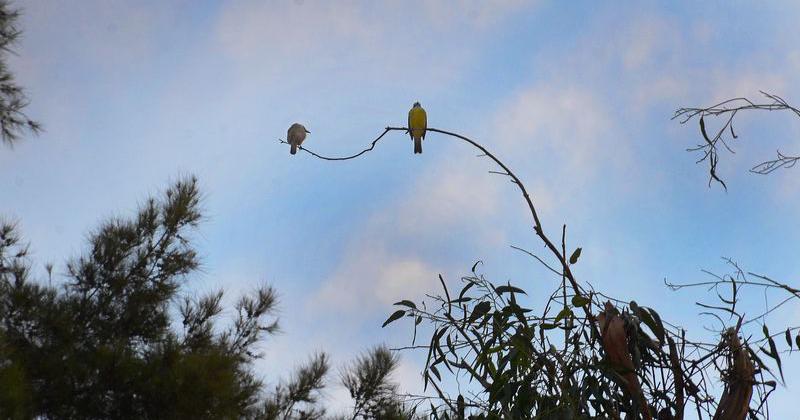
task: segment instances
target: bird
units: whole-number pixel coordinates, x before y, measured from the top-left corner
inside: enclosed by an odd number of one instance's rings
[[[409,134],[414,143],[414,154],[422,153],[422,140],[424,139],[427,127],[427,118],[426,111],[421,106],[419,102],[415,102],[408,115],[408,122]]]
[[[293,123],[289,128],[287,134],[287,141],[291,146],[290,152],[292,155],[296,154],[297,148],[301,146],[306,137],[306,135],[311,133],[303,125],[298,123]]]

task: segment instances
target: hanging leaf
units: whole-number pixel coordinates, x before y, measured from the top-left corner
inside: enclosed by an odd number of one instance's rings
[[[495,288],[496,294],[500,295],[504,293],[514,293],[525,294],[527,293],[523,290],[519,288],[513,286],[507,285],[503,285],[505,286],[500,286]]]
[[[573,314],[570,308],[566,307],[565,307],[558,313],[554,321],[556,323],[557,323],[561,320],[569,316],[573,315]]]
[[[471,270],[474,274],[478,265],[484,263],[480,260],[479,260],[475,262]]]
[[[440,382],[441,380],[441,376],[437,368],[433,365],[432,364],[429,368],[430,371],[434,373],[434,374]]]
[[[791,332],[789,328],[788,327],[785,332],[785,338],[789,349],[793,349],[792,348]]]
[[[571,264],[575,264],[578,260],[581,254],[582,248],[579,247],[573,252],[569,259],[569,263]]]
[[[477,304],[473,310],[467,323],[471,323],[488,313],[491,308],[491,304],[487,301],[484,301]]]
[[[634,314],[638,316],[645,325],[655,334],[659,341],[663,342],[664,334],[663,326],[660,320],[652,309],[645,307],[639,307],[633,300],[630,305]]]
[[[459,299],[461,299],[463,298],[465,293],[472,287],[476,284],[470,280],[467,285],[462,289],[459,295]]]
[[[771,351],[767,354],[775,360],[778,367],[782,382],[786,382],[785,381],[782,369],[782,364],[781,359],[774,341],[771,337],[768,339],[770,350]]]
[[[654,309],[648,307],[647,309],[650,314],[655,322],[656,329],[653,331],[658,338],[660,342],[664,343],[665,330],[663,324],[659,315]]]
[[[582,307],[586,305],[591,301],[588,297],[581,295],[576,295],[572,297],[572,305],[576,307]]]
[[[389,324],[390,323],[404,316],[406,312],[405,310],[397,310],[383,323],[382,328]]]
[[[394,303],[394,305],[399,305],[408,307],[413,309],[417,309],[416,304],[411,301],[407,300],[404,300]]]
[[[711,141],[710,140],[706,131],[703,114],[701,116],[699,122],[701,132],[706,142],[710,145],[712,145]]]

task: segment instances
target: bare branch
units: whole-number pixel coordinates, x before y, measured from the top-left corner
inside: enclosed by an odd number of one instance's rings
[[[800,110],[788,104],[784,99],[779,96],[761,91],[761,93],[772,102],[756,103],[744,97],[730,99],[705,108],[679,108],[672,117],[673,121],[677,118],[682,125],[698,116],[700,129],[704,142],[686,150],[690,152],[699,152],[701,156],[696,163],[707,161],[709,166],[709,184],[714,181],[718,182],[727,190],[725,183],[716,173],[719,157],[719,149],[723,148],[731,153],[735,153],[729,142],[738,138],[733,126],[734,119],[738,112],[753,110],[778,111],[790,111],[800,118]],[[752,167],[749,172],[765,175],[771,173],[780,168],[791,168],[800,160],[800,156],[789,156],[777,150],[777,158],[765,161]],[[724,117],[723,124],[710,136],[707,130],[705,117]]]

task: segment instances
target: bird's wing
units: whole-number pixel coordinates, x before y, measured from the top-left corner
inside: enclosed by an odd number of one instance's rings
[[[301,137],[296,126],[294,125],[289,128],[289,129],[287,133],[287,142],[290,144],[294,144],[299,145],[301,141],[300,138]]]
[[[427,115],[425,110],[421,109],[422,130],[422,137],[424,140],[426,132],[427,128]]]
[[[413,110],[413,108],[409,111],[408,116],[408,126],[407,124],[408,129],[407,133],[409,134],[412,140],[413,140],[413,134],[411,130],[411,121]]]

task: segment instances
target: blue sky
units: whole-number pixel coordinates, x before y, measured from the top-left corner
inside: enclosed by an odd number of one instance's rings
[[[495,168],[464,145],[442,136],[428,135],[422,155],[413,155],[411,142],[399,133],[389,135],[374,152],[348,162],[323,162],[302,153],[292,157],[278,141],[292,122],[303,122],[311,132],[306,146],[322,154],[341,155],[359,151],[388,125],[403,125],[410,105],[419,100],[428,111],[429,125],[470,135],[497,153],[528,185],[548,231],[555,235],[566,222],[570,246],[585,249],[575,274],[601,290],[657,308],[663,315],[704,335],[693,303],[701,292],[669,293],[661,281],[702,280],[701,268],[726,273],[721,256],[732,257],[748,269],[791,282],[800,270],[797,252],[800,169],[780,171],[766,178],[748,174],[748,167],[780,150],[800,151],[800,123],[787,114],[743,114],[738,123],[737,155],[723,155],[720,170],[731,189],[707,188],[705,167],[683,150],[698,141],[695,125],[682,126],[669,119],[678,106],[707,104],[732,96],[757,96],[760,89],[799,99],[800,57],[797,3],[789,2],[494,2],[464,1],[369,2],[275,1],[207,2],[86,1],[63,2],[19,1],[25,33],[10,64],[32,99],[28,114],[44,122],[46,132],[0,153],[5,182],[0,185],[0,214],[19,222],[37,261],[62,263],[81,252],[86,237],[103,217],[132,214],[137,203],[185,173],[199,176],[207,218],[196,238],[204,259],[203,272],[188,281],[191,294],[225,288],[232,297],[264,281],[274,285],[282,296],[281,315],[284,333],[267,341],[258,370],[270,381],[317,349],[329,351],[338,365],[373,344],[406,345],[411,339],[407,327],[379,328],[395,301],[437,291],[439,273],[455,282],[480,258],[490,279],[517,283],[534,295],[549,292],[556,280],[509,244],[542,251],[528,225],[526,207],[511,184],[487,171]],[[419,357],[407,353],[397,377],[408,391],[418,390]],[[797,308],[775,314],[774,325],[798,324]],[[789,413],[788,390],[778,391],[772,414]],[[797,387],[800,363],[788,364],[789,390]],[[342,389],[327,392],[332,405],[343,404]]]

